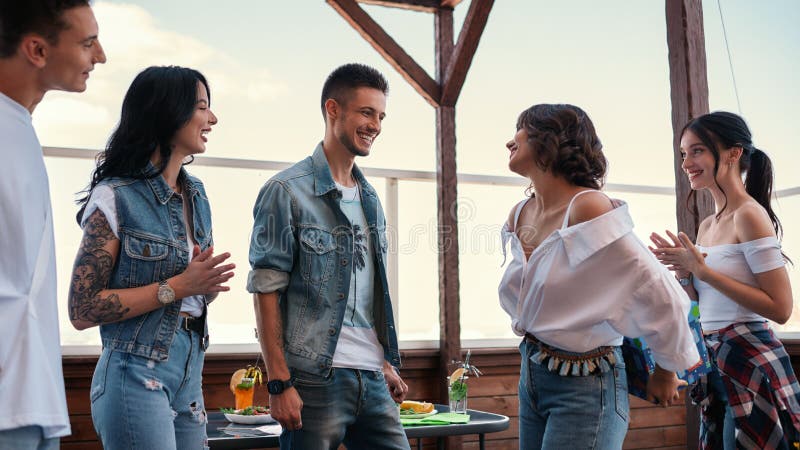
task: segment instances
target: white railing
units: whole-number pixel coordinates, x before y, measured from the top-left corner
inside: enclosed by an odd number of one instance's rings
[[[406,170],[360,167],[367,177],[385,178],[385,202],[384,207],[389,233],[397,233],[397,226],[399,218],[399,207],[398,194],[400,181],[415,181],[436,182],[436,172],[428,171]],[[273,171],[279,171],[287,168],[295,163],[261,160],[197,156],[192,165],[211,167]],[[505,176],[470,174],[457,174],[458,183],[478,185],[515,186],[526,187],[528,181],[517,176]],[[399,328],[399,306],[398,302],[399,268],[397,252],[388,252],[387,272],[396,324]],[[608,191],[626,193],[666,195],[675,195],[674,187],[665,187],[641,185],[608,183],[603,188]],[[99,151],[86,149],[55,147],[44,147],[44,156],[51,158],[68,158],[88,160],[94,160]],[[216,345],[218,351],[239,352],[246,348],[250,351],[258,351],[257,347],[228,344]],[[774,195],[778,198],[800,195],[800,186],[775,191]],[[491,346],[508,341],[491,339],[484,341],[470,341],[471,347]],[[414,346],[408,347],[412,342],[404,342],[404,348],[422,348],[430,346],[422,341],[413,341]],[[65,346],[65,350],[72,354],[85,353],[77,346]],[[799,333],[781,333],[781,337],[790,334],[792,338],[800,337]],[[398,242],[398,235],[389,236],[390,242]]]

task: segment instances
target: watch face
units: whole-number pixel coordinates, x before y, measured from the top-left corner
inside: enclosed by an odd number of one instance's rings
[[[271,394],[279,394],[283,392],[284,388],[283,382],[279,380],[272,380],[267,383],[268,392]]]
[[[286,389],[293,386],[291,379],[287,380],[272,380],[267,383],[267,389],[270,394],[280,394]]]
[[[159,301],[163,304],[167,304],[172,303],[175,299],[175,294],[173,290],[167,283],[159,285],[157,296]]]

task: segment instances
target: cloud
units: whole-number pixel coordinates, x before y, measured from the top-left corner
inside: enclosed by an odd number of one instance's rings
[[[267,102],[289,94],[288,84],[274,78],[267,67],[254,65],[251,61],[244,62],[230,56],[222,49],[189,35],[169,29],[169,24],[159,23],[151,12],[138,5],[97,1],[93,7],[100,29],[100,39],[108,58],[107,63],[96,66],[89,79],[87,91],[81,94],[53,92],[37,107],[35,118],[41,141],[46,145],[65,145],[89,148],[101,148],[118,120],[122,100],[133,78],[144,68],[154,65],[179,65],[198,69],[206,75],[216,99],[225,98],[224,104],[246,109],[250,105]]]
[[[98,2],[94,9],[101,27],[101,40],[109,57],[108,70],[113,75],[124,73],[129,76],[150,65],[180,65],[195,68],[204,72],[217,93],[240,96],[252,101],[261,101],[273,99],[288,92],[287,84],[272,78],[270,70],[264,67],[252,67],[230,56],[222,50],[190,36],[166,29],[156,22],[152,14],[139,5]]]

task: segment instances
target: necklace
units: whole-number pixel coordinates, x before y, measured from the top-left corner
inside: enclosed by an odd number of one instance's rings
[[[359,199],[361,195],[361,188],[359,184],[355,179],[351,173],[351,179],[354,181],[355,185],[354,187],[355,189],[347,187],[342,184],[339,184],[340,190],[342,194],[342,201],[347,202],[353,202]],[[352,191],[352,198],[344,198],[345,191],[346,189],[348,193]]]

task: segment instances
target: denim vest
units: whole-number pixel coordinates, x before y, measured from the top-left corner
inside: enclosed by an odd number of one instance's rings
[[[249,255],[252,269],[248,277],[248,291],[254,293],[278,292],[283,326],[284,353],[289,367],[320,375],[329,373],[346,309],[352,269],[354,235],[349,221],[340,208],[341,192],[336,189],[323,148],[320,143],[311,156],[274,176],[261,189],[254,208],[254,224]],[[377,194],[355,165],[352,173],[361,190],[362,205],[369,228],[375,257],[375,291],[373,297],[373,321],[378,339],[383,347],[385,359],[395,366],[401,365],[387,279],[385,262],[387,247],[385,216]]]
[[[183,272],[191,259],[188,249],[183,210],[183,196],[174,193],[162,176],[141,180],[127,178],[123,179],[117,178],[104,181],[114,192],[119,228],[120,251],[108,286],[109,290],[139,287],[162,281]],[[166,360],[179,322],[179,315],[182,301],[177,299],[173,303],[141,315],[118,322],[100,325],[100,330],[103,347],[156,360]],[[201,181],[181,169],[180,179],[184,179],[184,191],[191,205],[194,239],[203,251],[212,244],[211,217],[208,199]],[[204,350],[208,345],[207,325],[204,332]],[[208,313],[205,306],[203,317]],[[147,170],[154,170],[150,164]]]

